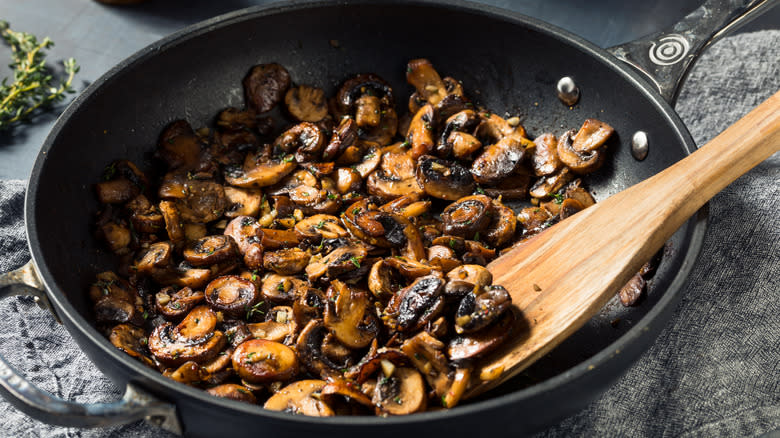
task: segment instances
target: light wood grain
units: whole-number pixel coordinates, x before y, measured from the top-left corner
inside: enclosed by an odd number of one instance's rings
[[[517,334],[499,351],[484,359],[477,368],[466,397],[472,397],[498,385],[515,375],[546,354],[591,318],[639,269],[643,263],[652,257],[685,221],[720,190],[780,149],[780,91],[699,150],[660,173],[605,200],[559,223],[491,263],[488,267],[493,274],[495,284],[503,285],[511,294],[513,303],[522,314]],[[481,380],[481,376],[491,376],[491,380]]]

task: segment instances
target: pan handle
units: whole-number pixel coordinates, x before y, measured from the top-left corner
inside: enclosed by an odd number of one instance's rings
[[[61,399],[37,388],[28,381],[0,356],[0,395],[19,410],[29,416],[45,423],[73,427],[104,427],[129,423],[143,419],[162,428],[178,434],[182,432],[174,405],[159,400],[131,384],[127,385],[122,399],[109,403],[81,404]],[[33,296],[39,306],[53,310],[32,261],[12,272],[0,274],[0,299],[16,295]]]
[[[630,65],[644,75],[656,88],[665,100],[672,104],[676,101],[680,88],[690,68],[699,56],[710,44],[745,24],[765,11],[778,4],[778,0],[706,0],[704,4],[686,16],[676,24],[664,30],[630,42],[606,49],[615,56]]]

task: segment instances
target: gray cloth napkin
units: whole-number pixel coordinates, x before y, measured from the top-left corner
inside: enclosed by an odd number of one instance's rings
[[[780,229],[780,158],[777,154],[718,194],[710,203],[710,224],[702,252],[671,323],[655,343],[614,387],[580,413],[544,432],[539,436],[755,436],[780,427]],[[703,144],[780,88],[780,30],[738,35],[714,44],[697,64],[676,106],[698,144]],[[0,351],[37,386],[60,397],[84,403],[117,400],[121,393],[78,349],[67,332],[28,298],[12,298],[0,304]],[[171,436],[144,423],[98,430],[82,430],[44,425],[26,417],[0,399],[0,437],[68,437]],[[22,215],[24,183],[20,181],[0,181],[0,273],[20,266],[29,259]]]

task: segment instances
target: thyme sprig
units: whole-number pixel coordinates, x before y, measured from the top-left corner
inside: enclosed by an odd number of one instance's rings
[[[74,76],[80,70],[74,58],[70,58],[63,62],[66,78],[57,86],[53,83],[53,77],[46,65],[45,51],[55,44],[47,37],[39,43],[35,35],[12,30],[7,22],[0,20],[0,35],[10,47],[12,52],[12,62],[9,66],[14,70],[13,81],[9,86],[8,78],[4,78],[0,86],[0,130],[6,129],[17,123],[30,118],[40,109],[44,109],[64,99],[66,94],[76,92],[71,86]]]

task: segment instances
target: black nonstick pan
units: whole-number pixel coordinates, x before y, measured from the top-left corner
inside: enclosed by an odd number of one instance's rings
[[[404,80],[407,60],[426,56],[442,74],[458,78],[473,101],[497,111],[519,116],[531,136],[550,130],[558,134],[592,116],[610,123],[618,132],[606,163],[587,183],[597,199],[603,199],[660,171],[695,150],[694,142],[671,106],[686,70],[708,42],[770,6],[771,1],[709,1],[669,31],[607,51],[546,23],[484,5],[435,1],[350,0],[334,2],[290,2],[239,11],[192,26],[142,50],[107,73],[79,96],[60,117],[42,148],[31,175],[26,198],[26,226],[33,261],[20,270],[0,277],[0,297],[16,294],[34,295],[59,318],[85,353],[119,386],[128,388],[125,397],[117,403],[85,406],[52,398],[30,385],[0,357],[0,394],[30,416],[49,423],[86,427],[125,423],[145,418],[166,429],[192,436],[349,436],[359,434],[390,436],[434,434],[444,431],[451,436],[515,435],[533,432],[576,412],[604,391],[649,347],[670,316],[702,243],[706,220],[705,209],[687,222],[666,245],[663,259],[642,305],[625,309],[615,299],[577,333],[519,377],[495,391],[453,409],[394,418],[354,417],[312,418],[267,411],[257,406],[212,397],[204,392],[171,381],[114,348],[94,327],[87,291],[96,273],[112,268],[113,257],[94,240],[91,226],[97,206],[92,188],[109,162],[123,157],[152,169],[151,151],[162,128],[173,120],[185,118],[194,126],[208,126],[219,109],[244,106],[241,80],[254,63],[278,62],[287,68],[295,82],[321,86],[331,96],[344,78],[360,72],[374,72],[389,81],[399,97],[412,91]],[[570,107],[560,103],[555,84],[568,75],[582,93],[578,104]],[[633,155],[647,145],[647,157],[640,161]]]

